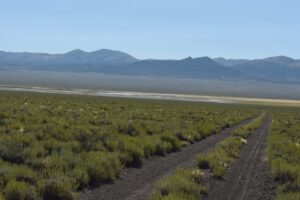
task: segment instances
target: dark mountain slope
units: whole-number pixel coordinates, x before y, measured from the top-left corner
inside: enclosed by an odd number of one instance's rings
[[[217,63],[208,57],[194,58],[189,57],[181,60],[143,60],[129,65],[110,68],[104,68],[105,73],[117,74],[134,75],[157,76],[167,76],[187,78],[221,78],[219,79],[226,78],[232,78],[236,77],[240,74],[234,70],[225,67]]]
[[[277,82],[286,83],[300,83],[300,64],[299,60],[296,60],[288,57],[282,56],[277,56],[275,57],[271,57],[263,59],[247,60],[243,60],[241,63],[241,60],[227,59],[229,60],[216,59],[214,60],[220,63],[232,63],[227,65],[229,68],[240,72],[244,76],[246,76],[250,79],[265,81]]]
[[[95,71],[99,70],[103,67],[114,65],[125,65],[138,61],[135,58],[125,53],[119,51],[115,51],[104,49],[92,52],[87,52],[77,49],[64,54],[56,54],[34,53],[21,52],[21,53],[0,52],[0,69],[28,69],[39,70],[62,71]]]
[[[282,83],[300,83],[300,60],[293,59],[285,56],[278,56],[261,59],[250,60],[244,59],[227,59],[221,58],[211,59],[208,57],[193,58],[189,57],[181,60],[139,60],[123,52],[104,49],[91,52],[87,52],[77,49],[64,54],[31,53],[23,52],[16,53],[0,51],[0,70],[34,70],[60,72],[93,72],[111,74],[129,75],[150,76],[187,78],[208,79],[237,80],[246,79]]]

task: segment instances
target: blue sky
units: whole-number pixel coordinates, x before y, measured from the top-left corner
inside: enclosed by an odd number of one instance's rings
[[[202,56],[236,58],[259,58],[277,55],[285,55],[300,59],[300,0],[189,0],[61,0],[0,0],[0,50],[9,51],[23,51],[60,53],[79,48],[87,51],[91,51],[103,48],[114,49],[124,51],[138,58],[181,58],[189,56],[197,57]]]

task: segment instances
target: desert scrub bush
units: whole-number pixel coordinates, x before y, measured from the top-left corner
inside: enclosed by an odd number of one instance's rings
[[[24,152],[24,148],[29,147],[32,140],[32,136],[28,136],[18,133],[17,134],[3,135],[0,136],[0,157],[4,160],[14,163],[23,163],[25,160]]]
[[[121,134],[129,135],[131,136],[135,136],[139,135],[139,133],[135,126],[132,122],[129,122],[119,121],[116,126],[117,126],[118,132]]]
[[[57,176],[42,181],[41,186],[42,199],[45,200],[74,200],[75,198],[75,196],[73,192],[72,187],[71,181],[66,178],[63,176]]]
[[[266,116],[266,112],[264,110],[259,116],[252,121],[247,124],[236,129],[232,132],[232,135],[237,136],[244,137],[242,138],[247,138],[251,133],[257,129],[262,125],[264,120]]]
[[[120,161],[119,154],[107,152],[90,152],[86,153],[83,153],[81,156],[86,166],[91,181],[98,182],[107,182],[114,181],[119,175],[121,171],[122,167]]]
[[[143,148],[139,145],[134,143],[126,143],[126,148],[125,146],[124,152],[122,152],[120,153],[121,157],[121,161],[128,167],[141,167],[143,163],[144,156],[144,152]]]
[[[187,129],[179,131],[176,132],[176,135],[180,140],[185,141],[189,143],[193,143],[197,141],[201,140],[202,136],[203,137],[200,133],[199,134],[195,128],[189,128],[191,129]]]
[[[200,134],[203,138],[205,138],[215,133],[216,133],[216,129],[214,125],[211,123],[205,123],[201,124],[198,128],[198,130]]]
[[[300,166],[292,165],[288,163],[283,159],[279,158],[275,158],[270,161],[270,164],[274,179],[284,183],[285,182],[295,181],[299,176],[300,179]],[[300,188],[300,185],[299,186]]]
[[[157,155],[164,156],[169,153],[172,152],[172,148],[173,148],[171,143],[164,141],[162,141],[156,144],[156,152],[155,154]]]
[[[158,137],[146,135],[142,137],[141,136],[138,140],[138,143],[142,145],[143,147],[144,152],[144,156],[147,158],[155,154],[156,154],[157,150],[156,148],[157,146],[161,141],[161,139],[157,136]]]
[[[0,112],[0,126],[2,126],[6,124],[8,116],[8,114],[4,112]]]
[[[31,185],[35,185],[37,182],[39,178],[38,173],[30,168],[26,166],[22,165],[11,164],[11,163],[1,161],[0,164],[0,185],[3,186],[7,185],[7,183],[11,180],[15,180],[25,182]]]
[[[217,145],[211,150],[207,153],[206,154],[202,154],[198,157],[196,162],[198,167],[201,169],[210,169],[215,177],[221,178],[224,175],[226,167],[231,163],[234,158],[238,157],[240,149],[240,148],[243,143],[242,139],[239,137],[231,137],[226,139]]]
[[[207,189],[205,185],[203,184],[202,179],[202,175],[199,169],[178,169],[174,174],[167,177],[166,177],[158,182],[155,187],[155,192],[150,196],[150,200],[171,199],[179,199],[183,198],[188,200],[199,199],[201,195],[206,193]]]
[[[182,148],[182,143],[174,133],[170,132],[167,131],[167,132],[162,133],[161,138],[162,141],[165,142],[170,143],[171,145],[171,151],[176,151],[180,150],[181,146]]]
[[[38,196],[34,188],[27,183],[18,181],[11,179],[7,184],[4,190],[4,193],[5,199],[10,200],[33,200],[38,199]]]
[[[119,136],[119,137],[114,140],[116,141],[111,141],[110,145],[114,145],[116,150],[119,152],[122,164],[128,167],[141,167],[143,162],[143,160],[145,157],[144,152],[144,148],[141,142],[140,144],[139,141],[137,138],[133,138],[129,136]]]
[[[74,169],[71,172],[67,173],[68,176],[73,177],[74,181],[74,186],[72,187],[76,190],[79,189],[79,190],[84,188],[88,186],[91,180],[91,179],[87,170],[88,170],[87,167],[80,163],[81,164],[76,165]]]

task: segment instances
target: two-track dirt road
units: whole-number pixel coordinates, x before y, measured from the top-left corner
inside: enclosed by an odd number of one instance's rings
[[[275,184],[272,179],[270,171],[267,167],[264,161],[264,155],[266,148],[268,130],[271,119],[268,114],[263,125],[250,136],[247,141],[247,145],[244,145],[241,150],[240,157],[233,162],[228,169],[225,174],[222,180],[214,179],[210,179],[209,183],[210,187],[209,188],[208,195],[203,198],[205,200],[269,200],[274,199]]]
[[[168,175],[173,172],[178,168],[183,167],[188,167],[193,166],[197,155],[201,152],[205,152],[211,148],[216,144],[230,136],[227,133],[247,123],[254,118],[251,118],[240,123],[230,128],[226,129],[220,133],[209,137],[201,141],[184,148],[180,151],[175,153],[170,154],[165,157],[154,156],[149,159],[145,160],[143,167],[138,169],[134,168],[125,169],[121,176],[118,180],[111,184],[104,184],[97,188],[85,191],[80,194],[80,199],[83,200],[145,200],[149,195],[152,192],[155,182],[164,176]]]

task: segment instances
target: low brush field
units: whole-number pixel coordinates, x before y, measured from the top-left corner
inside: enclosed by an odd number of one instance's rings
[[[95,186],[116,180],[122,172],[124,167],[142,167],[144,159],[154,155],[164,156],[205,138],[237,123],[258,113],[258,109],[248,108],[244,106],[167,101],[134,100],[124,99],[63,95],[57,95],[1,92],[0,97],[0,199],[13,200],[71,200],[76,199],[76,193],[90,186]],[[294,142],[295,149],[298,143]]]

